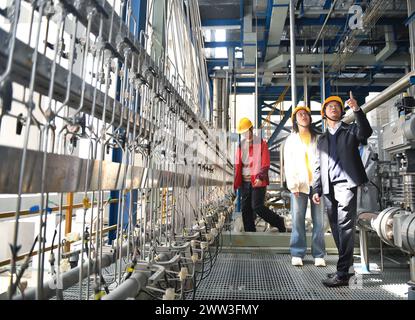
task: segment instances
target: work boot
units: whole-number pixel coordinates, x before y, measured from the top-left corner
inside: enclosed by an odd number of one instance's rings
[[[334,273],[327,273],[327,278],[333,278],[336,274],[337,276],[337,272],[332,272]],[[348,278],[352,278],[350,277],[354,276],[354,273],[349,273],[348,276]]]
[[[321,282],[327,287],[333,287],[348,286],[349,284],[349,279],[348,277],[344,278],[339,278],[339,277],[336,273],[336,275],[330,278],[325,279]]]

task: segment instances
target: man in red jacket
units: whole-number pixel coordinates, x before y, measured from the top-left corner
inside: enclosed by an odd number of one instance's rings
[[[241,188],[242,217],[245,231],[250,232],[255,232],[255,214],[257,214],[263,219],[274,227],[277,227],[280,232],[285,232],[286,230],[283,218],[279,216],[264,205],[266,191],[266,187],[269,183],[268,171],[270,166],[270,157],[267,142],[259,137],[253,134],[253,126],[251,121],[247,118],[242,118],[237,129],[237,133],[243,136],[237,148],[235,160],[235,167],[234,190]]]

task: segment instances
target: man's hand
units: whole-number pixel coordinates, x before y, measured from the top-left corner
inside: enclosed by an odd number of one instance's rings
[[[262,180],[261,180],[257,178],[254,182],[253,188],[254,187],[256,187],[261,185],[262,184]]]
[[[295,192],[293,193],[295,197],[299,197],[299,192]]]
[[[320,198],[318,194],[317,193],[313,195],[312,198],[313,202],[317,205],[321,204],[320,203]]]
[[[351,109],[355,112],[360,110],[360,108],[357,103],[357,102],[354,98],[351,90],[349,93],[350,97],[351,98],[347,100],[346,103]]]

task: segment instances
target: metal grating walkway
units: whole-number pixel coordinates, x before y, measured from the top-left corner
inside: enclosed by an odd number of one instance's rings
[[[115,269],[115,264],[113,264],[103,269],[103,277],[107,285],[109,286],[110,290],[117,286],[117,279],[114,279]],[[79,284],[77,284],[68,288],[63,291],[63,300],[79,300]],[[89,300],[94,300],[94,276],[91,276],[89,280],[90,288],[89,296]],[[83,291],[83,299],[87,300],[87,289],[88,279],[83,279],[82,283]],[[124,259],[121,265],[121,269],[124,270],[126,266]],[[49,299],[52,300],[56,300],[56,296]]]
[[[329,272],[334,272],[336,268],[337,256],[331,255],[326,257],[327,267],[319,268],[314,266],[314,261],[311,256],[307,256],[303,259],[304,267],[291,267],[291,256],[287,254],[279,254],[267,251],[250,253],[221,253],[209,276],[200,285],[196,293],[195,299],[200,300],[210,299],[217,300],[337,300],[386,300],[407,299],[406,291],[408,287],[405,282],[409,280],[409,269],[385,269],[384,274],[357,276],[356,281],[350,287],[330,288],[324,287],[321,282]]]

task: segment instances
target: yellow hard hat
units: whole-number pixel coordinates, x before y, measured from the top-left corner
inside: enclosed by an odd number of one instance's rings
[[[336,101],[340,103],[342,110],[343,113],[344,109],[344,104],[342,99],[338,96],[328,96],[330,97],[326,98],[323,104],[321,110],[321,114],[323,118],[324,116],[324,112],[326,104],[330,103],[328,102]]]
[[[246,132],[253,126],[252,122],[247,118],[245,117],[240,119],[239,124],[237,129],[237,133],[240,134],[242,134]]]
[[[294,119],[297,112],[301,110],[304,110],[311,115],[311,111],[308,107],[304,106],[297,106],[292,113],[291,118],[291,119],[294,123]]]

